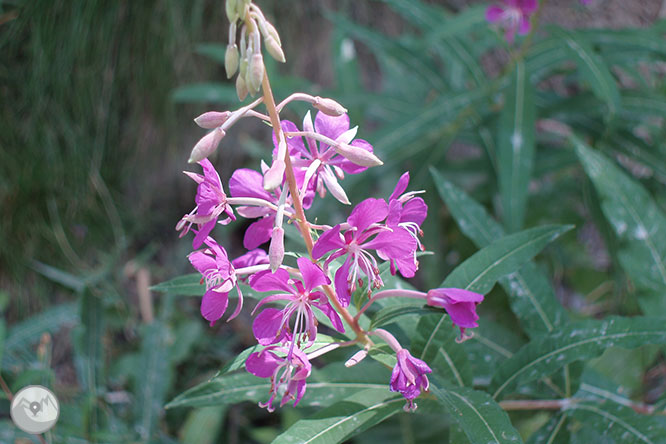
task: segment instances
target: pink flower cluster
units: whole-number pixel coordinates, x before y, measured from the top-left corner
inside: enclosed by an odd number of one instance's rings
[[[390,380],[389,388],[404,395],[409,410],[415,409],[414,399],[428,387],[427,373],[432,371],[425,362],[413,357],[385,330],[363,332],[356,319],[377,299],[390,296],[418,297],[427,304],[445,309],[465,337],[464,329],[477,327],[476,305],[484,299],[482,295],[459,289],[435,289],[427,293],[396,290],[373,291],[384,287],[379,265],[388,261],[390,272],[408,278],[413,277],[418,268],[417,251],[423,250],[421,226],[427,216],[427,206],[418,193],[408,191],[409,173],[403,174],[388,199],[367,198],[353,208],[346,221],[333,226],[311,224],[298,218],[297,208],[310,208],[316,196],[324,197],[329,193],[341,203],[351,204],[340,183],[346,174],[356,174],[381,163],[366,140],[356,138],[357,128],[350,128],[348,115],[319,97],[315,103],[328,105],[327,112],[319,111],[313,122],[308,112],[300,129],[292,122],[282,120],[279,135],[273,134],[274,147],[271,166],[262,163],[261,170],[238,169],[230,177],[227,194],[220,178],[208,158],[199,159],[204,175],[186,172],[197,184],[195,208],[177,224],[182,236],[192,230],[194,251],[188,257],[192,265],[201,275],[206,288],[201,304],[201,314],[212,326],[225,314],[229,304],[229,294],[235,288],[239,300],[228,320],[237,317],[243,306],[243,295],[238,285],[239,281],[247,282],[254,292],[269,293],[257,304],[252,313],[258,312],[252,325],[254,336],[263,349],[250,355],[246,362],[247,371],[259,377],[271,379],[269,400],[261,405],[271,411],[277,397],[281,406],[290,401],[296,405],[305,394],[307,378],[311,371],[311,359],[339,346],[358,344],[369,348],[372,344],[368,335],[379,335],[395,350],[397,362]],[[284,264],[284,220],[303,225],[318,236],[309,257],[298,257],[295,267]],[[244,235],[243,244],[248,252],[232,261],[211,235],[216,224],[226,225],[236,220],[237,215],[252,220]],[[328,344],[313,351],[320,320],[342,334],[349,326],[366,342],[351,341]],[[367,285],[368,303],[352,319],[347,310],[355,291]],[[218,131],[238,114],[209,112],[196,121],[208,124],[213,115]],[[212,151],[208,134],[195,147],[192,157],[215,151],[218,139]],[[269,243],[268,253],[261,247]],[[291,173],[295,184],[286,178]],[[249,107],[240,110],[248,114]]]

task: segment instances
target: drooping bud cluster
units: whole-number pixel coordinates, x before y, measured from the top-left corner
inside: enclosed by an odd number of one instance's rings
[[[229,293],[236,286],[239,301],[229,320],[237,316],[243,307],[243,296],[238,286],[238,281],[247,282],[255,292],[270,293],[257,304],[252,313],[258,312],[251,327],[255,338],[264,349],[251,354],[246,361],[246,370],[260,377],[271,378],[270,399],[261,405],[272,412],[274,400],[279,397],[281,406],[293,399],[295,405],[304,396],[312,359],[338,347],[358,344],[363,348],[346,362],[347,366],[355,365],[365,358],[372,343],[371,334],[381,338],[396,352],[396,365],[390,380],[390,389],[402,394],[407,401],[406,410],[416,409],[414,399],[429,387],[426,374],[432,371],[426,363],[411,356],[388,331],[380,329],[366,331],[359,324],[358,319],[374,301],[387,297],[420,298],[426,304],[444,309],[461,329],[461,340],[469,337],[464,329],[476,327],[476,307],[483,299],[482,295],[459,289],[437,289],[427,292],[385,289],[379,266],[382,261],[388,263],[390,272],[410,279],[418,269],[417,250],[423,250],[421,226],[427,216],[427,206],[417,191],[408,192],[409,173],[403,174],[388,199],[367,198],[352,209],[346,221],[335,225],[316,225],[309,223],[305,214],[317,196],[323,198],[329,193],[342,204],[352,204],[341,184],[346,174],[358,174],[370,167],[382,165],[370,142],[356,137],[359,128],[352,127],[345,108],[334,100],[296,92],[276,105],[267,87],[260,98],[236,111],[209,111],[196,118],[197,126],[212,130],[196,144],[190,155],[190,163],[197,162],[203,169],[203,174],[185,172],[197,183],[196,206],[176,225],[182,235],[194,231],[193,251],[188,257],[207,288],[201,303],[201,314],[212,325],[225,315],[229,302]],[[260,34],[270,54],[280,61],[285,61],[277,31],[250,0],[227,0],[226,11],[231,23],[225,65],[229,78],[238,70],[237,87],[241,100],[248,93],[255,94],[268,82],[261,57]],[[226,194],[222,181],[207,157],[216,150],[222,138],[235,122],[244,117],[254,117],[270,123],[274,129],[270,166],[262,161],[260,170],[238,169],[230,177]],[[237,216],[253,220],[244,233],[243,245],[249,251],[234,260],[229,260],[226,250],[214,240],[212,232],[217,224],[226,225],[236,220]],[[309,111],[304,117],[300,130],[294,122],[278,120],[281,110],[292,101],[305,101],[318,110],[314,120]],[[314,348],[320,321],[340,334],[350,327],[356,334],[356,340],[329,344]],[[298,225],[308,252],[285,252],[285,222]],[[367,287],[368,301],[353,318],[347,310],[356,289]],[[268,107],[268,116],[254,110],[263,102]],[[299,257],[291,266],[284,262],[291,256]],[[237,28],[240,24],[240,46],[236,42]]]

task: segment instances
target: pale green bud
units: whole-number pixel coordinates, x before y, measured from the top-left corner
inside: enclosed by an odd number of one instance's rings
[[[225,54],[225,67],[227,78],[230,79],[236,72],[239,66],[239,53],[237,45],[233,43],[227,46]]]
[[[266,36],[264,40],[265,45],[268,52],[274,59],[284,64],[286,61],[284,53],[281,47],[275,39],[270,36]]]
[[[226,0],[225,8],[226,14],[230,22],[233,23],[239,18],[238,9],[238,0]]]
[[[253,54],[249,64],[248,79],[251,86],[251,90],[257,92],[260,90],[262,82],[264,76],[265,68],[262,55],[258,53]]]
[[[237,75],[236,86],[236,90],[239,100],[242,101],[247,97],[248,93],[248,89],[245,81],[243,76],[239,75],[238,77]]]

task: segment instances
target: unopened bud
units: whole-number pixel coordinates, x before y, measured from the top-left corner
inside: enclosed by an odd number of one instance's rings
[[[344,363],[345,367],[351,367],[357,364],[363,360],[368,354],[367,350],[363,349],[365,350],[360,350],[356,353],[348,360]]]
[[[238,1],[236,0],[226,0],[225,8],[226,14],[230,22],[233,23],[237,20],[239,16],[238,11]]]
[[[237,45],[234,43],[232,43],[227,46],[225,54],[225,69],[228,80],[235,74],[239,66],[239,53]]]
[[[281,159],[276,159],[273,163],[269,170],[265,173],[263,182],[263,186],[266,191],[271,191],[275,189],[282,184],[284,173],[286,167],[285,162]]]
[[[262,55],[258,53],[253,54],[249,64],[249,72],[248,70],[249,81],[253,91],[258,92],[261,87],[265,69]]]
[[[194,119],[195,123],[202,128],[209,129],[216,128],[220,126],[228,119],[232,112],[228,111],[221,112],[215,111],[210,111],[205,113],[204,113]]]
[[[330,116],[337,117],[342,115],[346,113],[347,109],[340,104],[334,100],[329,98],[324,98],[317,96],[313,105],[316,108],[325,114]]]
[[[244,101],[248,94],[248,89],[245,81],[243,76],[239,75],[237,78],[236,83],[236,89],[237,95],[240,101]]]
[[[206,158],[216,150],[220,142],[226,133],[219,128],[217,128],[210,132],[198,141],[192,150],[188,163],[193,163],[198,162]]]
[[[275,272],[282,264],[284,257],[284,232],[283,228],[278,226],[279,227],[274,227],[271,236],[271,242],[269,248],[269,261],[272,272]]]
[[[356,164],[361,166],[370,167],[383,165],[383,162],[371,152],[359,147],[357,147],[347,144],[337,144],[334,148],[336,152]]]
[[[264,40],[265,45],[268,52],[273,58],[279,62],[284,63],[286,62],[285,56],[283,51],[280,45],[275,39],[268,35]]]
[[[279,35],[277,31],[273,25],[270,22],[266,21],[264,23],[264,27],[266,31],[266,35],[267,35],[271,37],[281,46],[281,40]]]

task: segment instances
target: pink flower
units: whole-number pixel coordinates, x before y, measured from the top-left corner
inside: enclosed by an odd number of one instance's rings
[[[330,284],[330,280],[318,266],[306,258],[299,258],[297,262],[303,281],[291,279],[287,270],[279,269],[273,274],[269,270],[255,274],[250,280],[250,285],[254,290],[262,292],[280,291],[281,293],[268,296],[261,300],[256,306],[255,311],[265,304],[279,300],[288,301],[284,309],[268,308],[264,309],[255,319],[253,326],[253,332],[260,345],[267,345],[280,342],[293,336],[292,344],[305,342],[306,336],[310,344],[314,342],[317,330],[317,323],[313,310],[313,306],[324,313],[331,321],[337,331],[345,332],[340,317],[329,303],[324,292],[314,290],[319,286]],[[295,313],[296,317],[293,329],[293,335],[289,335],[291,318]]]
[[[500,5],[495,4],[488,7],[486,11],[486,18],[489,23],[497,23],[505,29],[505,38],[509,43],[513,43],[516,32],[520,35],[524,35],[530,32],[530,16],[535,13],[538,8],[538,4],[537,0],[503,0]]]
[[[351,294],[355,289],[361,273],[366,275],[372,287],[379,288],[384,285],[379,273],[377,261],[369,251],[374,250],[381,250],[383,256],[389,259],[408,261],[416,248],[416,240],[405,230],[394,230],[384,225],[378,224],[388,217],[389,207],[385,201],[380,199],[369,198],[358,204],[351,213],[347,221],[348,229],[341,235],[341,225],[337,225],[323,233],[315,244],[312,252],[313,258],[318,259],[329,252],[334,251],[325,262],[326,267],[333,260],[342,256],[347,255],[345,262],[335,273],[335,287],[337,296],[342,306],[348,306],[351,299]]]
[[[311,137],[305,137],[305,144],[302,137],[287,138],[287,143],[293,166],[300,180],[299,188],[315,190],[323,197],[326,193],[326,188],[338,201],[349,205],[349,201],[338,181],[344,178],[344,173],[356,174],[368,169],[364,166],[361,166],[339,154],[334,147],[322,141],[318,141]],[[309,113],[304,117],[303,130],[307,132],[315,133],[338,143],[350,145],[372,153],[373,149],[372,145],[363,139],[354,139],[356,132],[356,128],[350,130],[350,122],[347,113],[334,117],[318,111],[313,124]],[[282,129],[286,132],[299,132],[297,127],[293,122],[282,120]],[[277,150],[277,141],[274,136],[275,145]]]
[[[407,402],[404,409],[407,411],[412,411],[416,409],[416,405],[412,401],[421,394],[421,390],[428,390],[429,382],[426,374],[432,372],[429,366],[423,361],[412,356],[407,349],[402,349],[397,352],[397,362],[392,372],[390,383],[390,390],[394,392],[399,392],[406,398]]]
[[[476,312],[476,306],[483,301],[484,296],[478,293],[462,289],[452,288],[439,288],[428,291],[427,296],[427,304],[433,306],[444,308],[451,318],[452,322],[460,328],[461,334],[460,341],[466,339],[465,333],[465,329],[478,327],[477,321],[479,317]]]
[[[281,407],[293,399],[295,407],[306,392],[306,378],[311,374],[311,365],[305,353],[298,349],[290,350],[277,346],[270,346],[259,352],[252,353],[246,361],[246,369],[253,375],[264,378],[270,377],[271,384],[270,397],[267,402],[258,405],[266,408],[270,412],[274,411],[273,402],[278,395],[282,396],[280,403]],[[274,351],[284,354],[285,358],[278,356]]]
[[[199,248],[204,242],[214,227],[221,214],[224,213],[228,216],[219,223],[225,225],[235,219],[232,208],[227,202],[227,197],[225,193],[219,176],[212,164],[208,159],[204,159],[198,162],[203,168],[204,175],[188,172],[184,172],[198,184],[196,198],[195,196],[196,207],[188,214],[183,217],[177,226],[177,230],[182,230],[181,237],[188,232],[192,224],[198,225],[198,231],[193,241],[193,248]]]
[[[386,225],[394,230],[403,230],[410,234],[415,240],[415,247],[411,254],[401,257],[391,258],[379,248],[378,255],[385,260],[390,260],[391,272],[394,276],[398,269],[404,277],[410,278],[414,276],[418,266],[418,262],[416,259],[416,247],[424,250],[419,239],[419,235],[423,235],[420,227],[427,215],[427,206],[422,198],[414,196],[419,192],[405,192],[410,180],[409,172],[405,172],[400,178],[393,192],[389,198],[389,210]]]
[[[258,248],[252,250],[237,258],[232,261],[232,265],[236,268],[243,268],[261,264],[268,264],[269,262],[268,254],[262,249]]]
[[[234,268],[228,258],[226,251],[209,236],[205,241],[208,248],[191,253],[188,258],[191,263],[202,275],[202,279],[206,285],[206,291],[201,302],[201,313],[204,318],[209,321],[211,326],[222,317],[228,306],[228,294],[236,284],[237,280]],[[243,295],[237,286],[239,300],[236,308],[228,320],[235,318],[240,312],[243,302]]]

